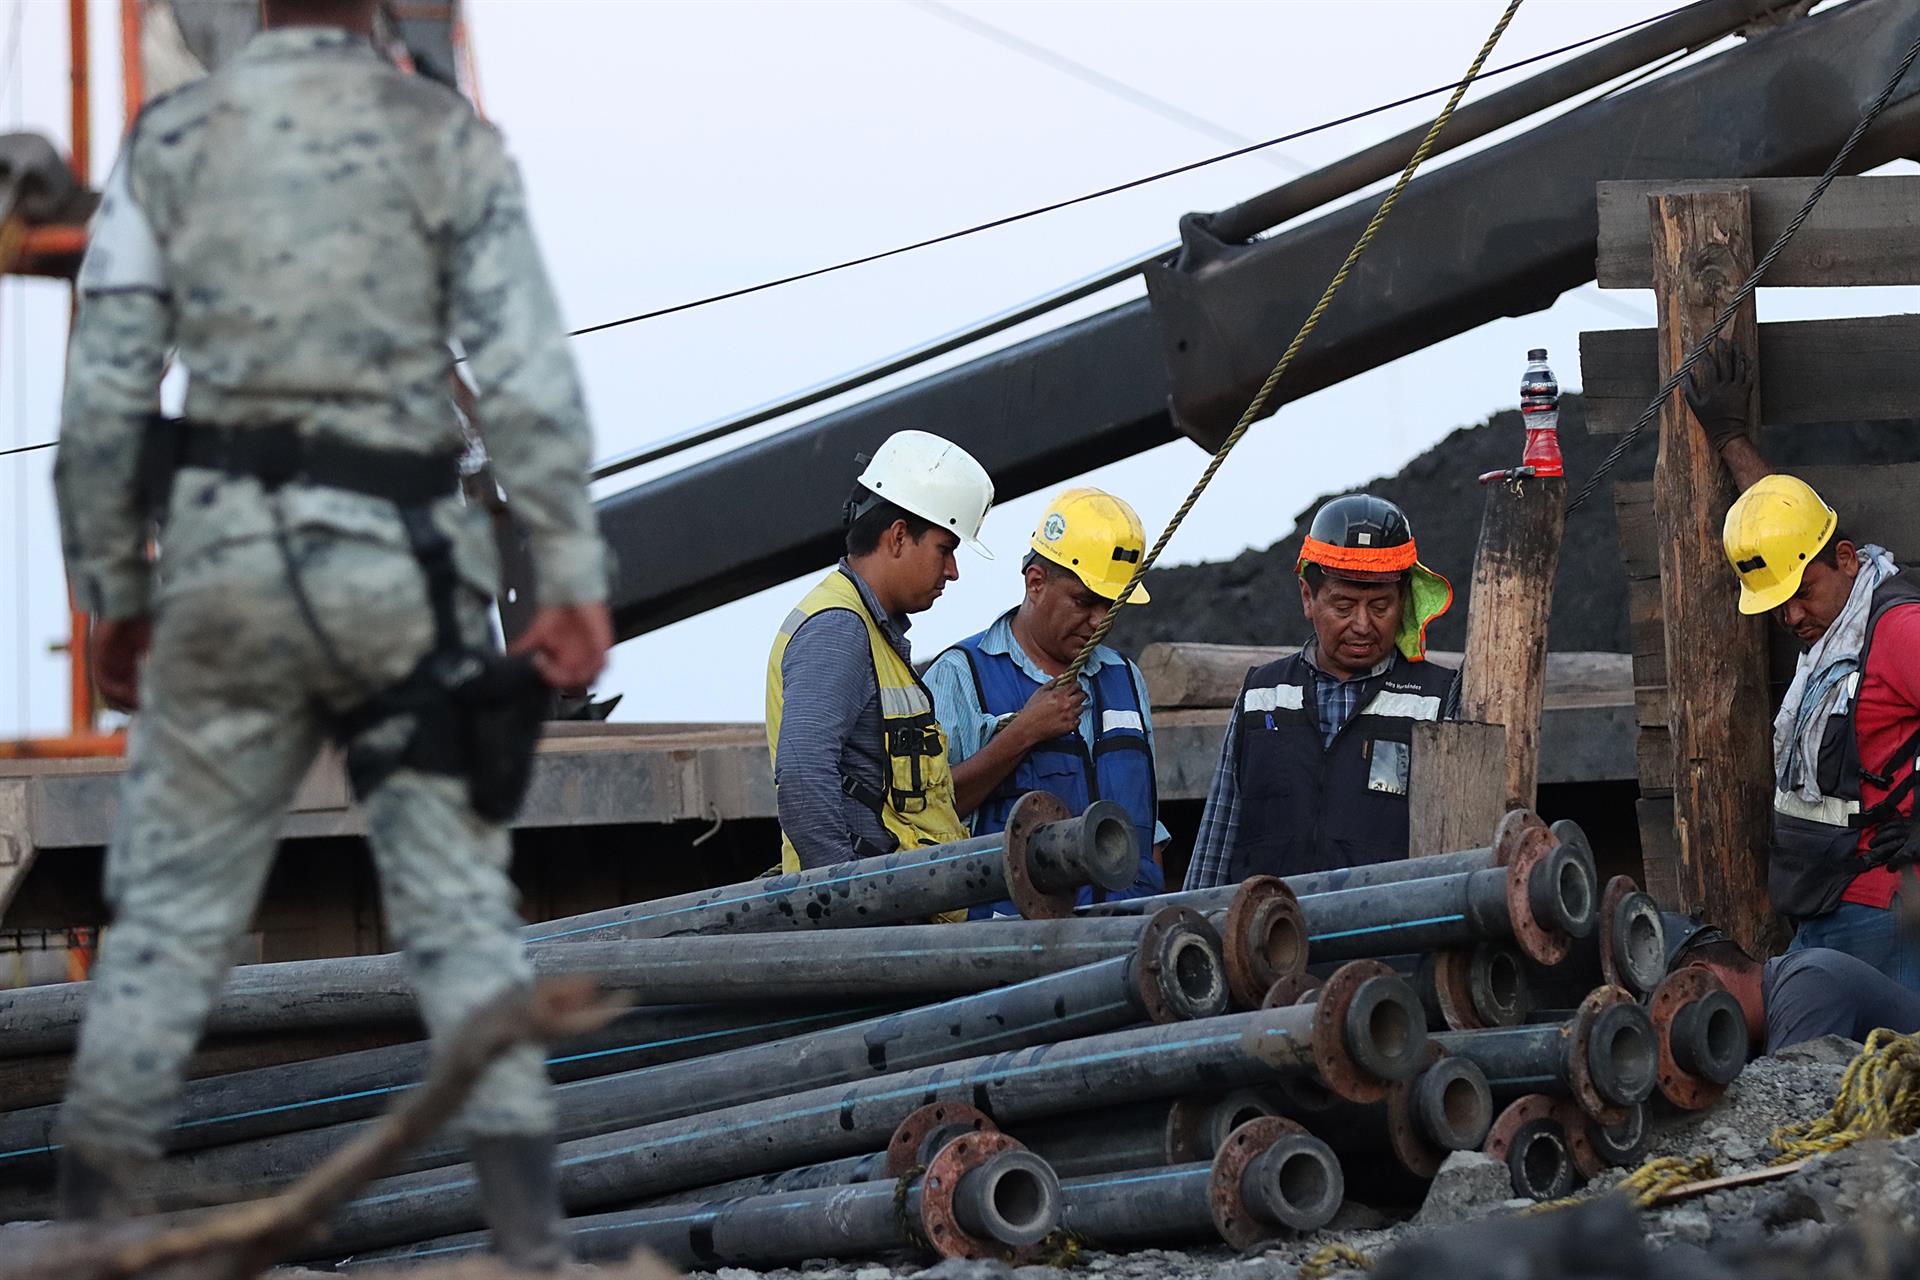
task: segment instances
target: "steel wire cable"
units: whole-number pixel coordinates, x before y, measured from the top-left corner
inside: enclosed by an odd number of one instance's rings
[[[1064,672],[1050,683],[1050,687],[1075,682],[1096,649],[1104,641],[1144,577],[1215,477],[1225,460],[1260,415],[1276,387],[1363,254],[1371,244],[1436,141],[1524,1],[1511,0],[1391,188],[1291,341],[1155,542],[1139,562],[1110,609]]]
[[[1608,454],[1566,508],[1568,516],[1585,504],[1610,472],[1618,464],[1724,328],[1755,291],[1773,263],[1806,222],[1868,129],[1890,102],[1896,88],[1920,56],[1920,39],[1916,39],[1901,59],[1894,72],[1870,104],[1797,211],[1717,317],[1712,326],[1695,343],[1677,369],[1662,384],[1634,424]]]

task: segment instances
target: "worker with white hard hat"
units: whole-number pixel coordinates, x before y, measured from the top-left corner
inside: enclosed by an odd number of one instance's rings
[[[977,534],[993,498],[992,480],[976,460],[955,444],[925,432],[904,430],[889,437],[867,463],[846,506],[846,556],[795,606],[775,637],[767,667],[766,726],[783,837],[782,867],[790,871],[962,839],[968,834],[955,809],[946,743],[927,690],[913,670],[907,634],[910,615],[926,611],[959,574],[955,553],[962,544],[990,559]]]
[[[1165,888],[1158,852],[1169,836],[1158,822],[1153,737],[1145,680],[1133,662],[1105,644],[1096,647],[1073,683],[1055,685],[1112,609],[1140,563],[1146,547],[1143,523],[1128,503],[1099,489],[1079,487],[1057,494],[1040,517],[1022,566],[1020,602],[980,633],[958,642],[931,663],[925,677],[948,740],[957,804],[977,836],[1004,830],[1021,795],[1040,789],[1057,796],[1077,815],[1095,799],[1111,800],[1126,809],[1136,829],[1140,863],[1133,884],[1104,898],[1155,895]],[[1019,914],[1009,901],[973,908],[975,918]],[[1129,598],[1131,604],[1148,603],[1143,584]],[[1090,902],[1102,891],[1083,886],[1079,901]]]

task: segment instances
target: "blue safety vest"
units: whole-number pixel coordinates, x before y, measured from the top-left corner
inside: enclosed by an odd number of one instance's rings
[[[1164,870],[1152,859],[1158,801],[1154,764],[1146,733],[1146,716],[1129,662],[1107,662],[1088,678],[1095,739],[1091,750],[1078,730],[1035,746],[980,807],[974,825],[975,835],[1003,831],[1016,801],[1029,791],[1044,790],[1060,798],[1074,815],[1082,812],[1097,798],[1121,804],[1136,827],[1140,861],[1135,881],[1124,890],[1108,892],[1082,887],[1079,902],[1155,895],[1164,891]],[[987,715],[998,716],[1019,712],[1041,685],[1020,669],[1011,655],[983,651],[984,631],[954,645],[967,658],[980,704]],[[1010,900],[971,910],[972,919],[1019,913]]]

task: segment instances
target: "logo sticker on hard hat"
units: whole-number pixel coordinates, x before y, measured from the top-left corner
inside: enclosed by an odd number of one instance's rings
[[[1058,513],[1053,513],[1048,516],[1043,525],[1042,536],[1050,542],[1058,542],[1066,533],[1066,523],[1064,517]]]

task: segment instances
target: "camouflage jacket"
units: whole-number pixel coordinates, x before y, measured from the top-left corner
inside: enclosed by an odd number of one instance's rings
[[[463,439],[449,393],[453,340],[464,350],[494,471],[530,537],[541,604],[604,600],[607,570],[585,483],[592,441],[576,371],[530,227],[518,175],[497,135],[452,91],[389,66],[367,42],[335,28],[282,28],[261,33],[220,70],[148,105],[135,124],[104,192],[80,278],[55,479],[68,569],[80,607],[108,619],[136,616],[152,608],[146,529],[136,498],[138,446],[171,351],[187,372],[186,417],[235,427],[279,422],[373,447],[418,452],[457,451]],[[232,541],[270,535],[276,499],[288,524],[407,546],[392,505],[350,492],[291,483],[270,500],[255,481],[186,469],[175,484],[162,567]],[[499,570],[483,513],[450,500],[435,508],[465,579],[494,593]]]

